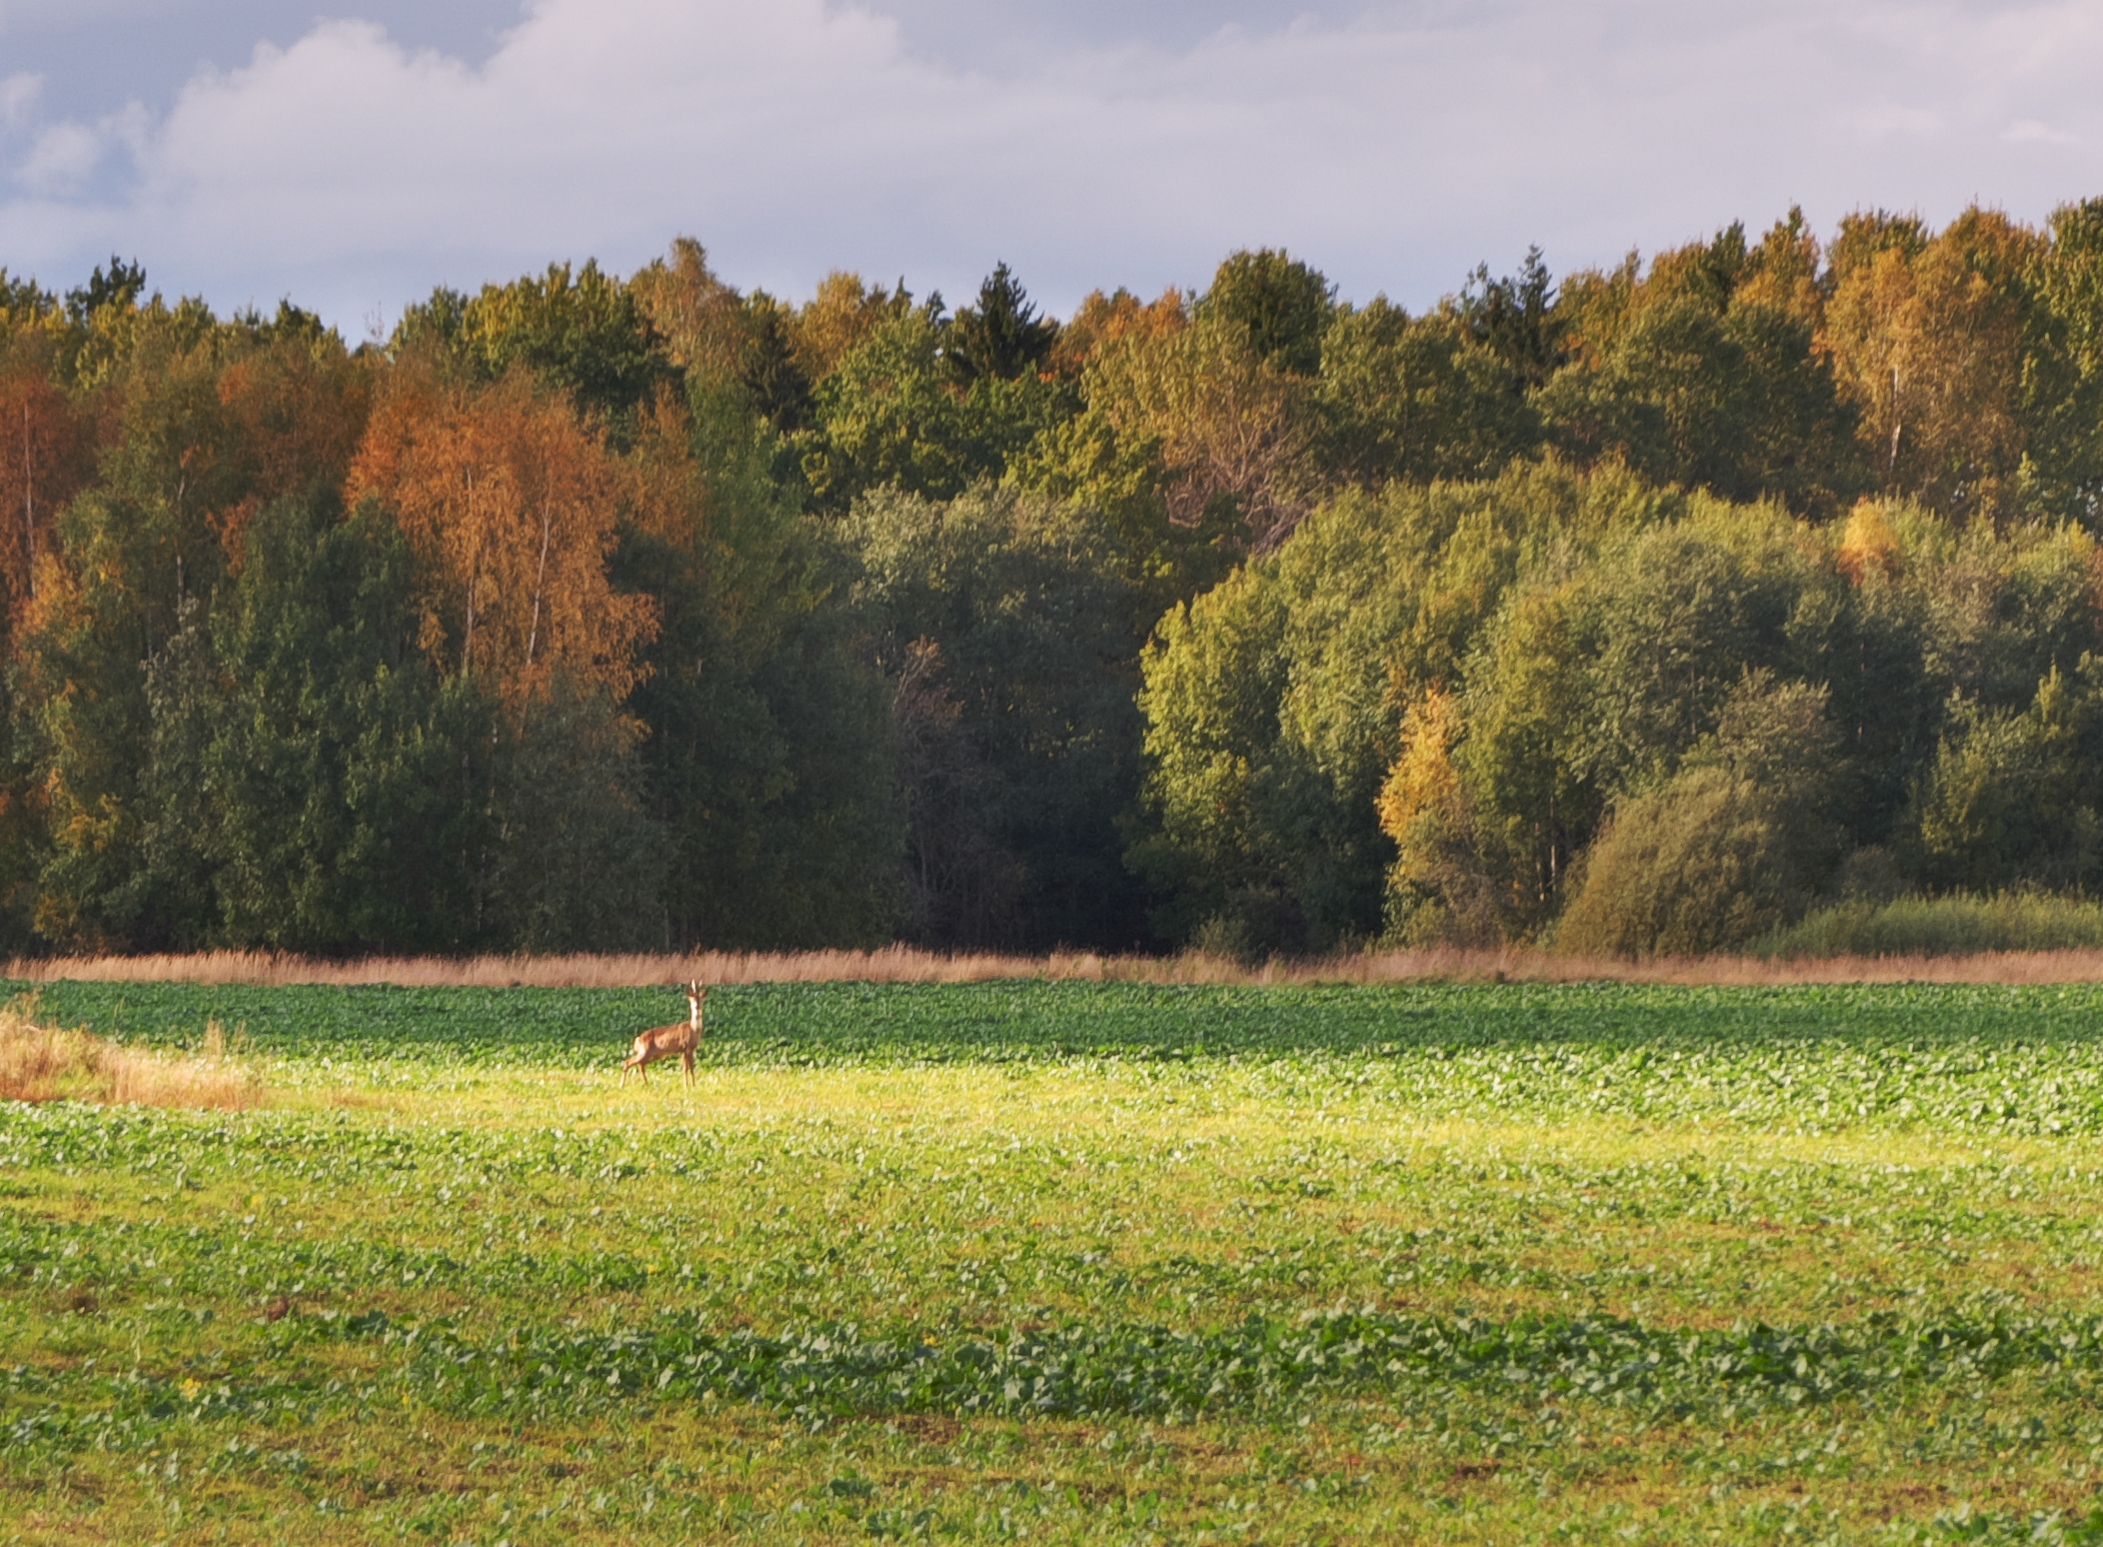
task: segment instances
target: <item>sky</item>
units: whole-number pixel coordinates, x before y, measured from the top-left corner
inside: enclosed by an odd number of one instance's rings
[[[0,0],[0,266],[64,291],[114,253],[143,261],[155,289],[203,296],[222,312],[290,297],[361,339],[440,284],[467,290],[586,256],[624,274],[693,235],[727,281],[799,300],[835,267],[965,301],[1001,260],[1056,314],[1095,288],[1201,288],[1219,259],[1239,247],[1281,246],[1323,270],[1348,300],[1383,294],[1415,310],[1458,288],[1479,261],[1509,273],[1536,242],[1557,274],[1679,244],[1741,219],[1756,233],[1796,204],[1825,233],[1854,208],[1916,211],[1937,225],[1976,201],[2033,222],[2103,186],[2103,4],[1974,0],[982,0]]]

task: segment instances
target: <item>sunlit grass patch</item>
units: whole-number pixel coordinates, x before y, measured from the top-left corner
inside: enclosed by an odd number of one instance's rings
[[[34,1017],[33,1002],[17,1002],[0,1009],[0,1099],[34,1102],[68,1099],[118,1105],[239,1110],[259,1104],[263,1096],[262,1078],[230,1050],[225,1032],[216,1020],[208,1023],[197,1050],[187,1055],[128,1048],[86,1031],[40,1024]]]
[[[194,1048],[210,1019],[247,1022],[282,1100],[236,1112],[13,1104],[0,1118],[0,1514],[17,1540],[857,1541],[1418,1541],[1439,1543],[2053,1540],[2103,1478],[2102,1071],[2094,991],[2017,989],[1241,988],[1050,984],[722,989],[697,1086],[617,1087],[626,1029],[664,1018],[652,993],[53,985],[56,1010],[135,1046]]]

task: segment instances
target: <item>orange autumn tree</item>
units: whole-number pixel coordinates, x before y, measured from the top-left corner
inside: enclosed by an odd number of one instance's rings
[[[308,315],[282,304],[276,321],[258,326],[250,346],[236,350],[216,383],[220,402],[238,437],[247,489],[242,505],[221,522],[226,530],[236,534],[259,507],[286,496],[304,494],[318,484],[340,487],[360,443],[372,399],[371,366],[348,351],[339,336]]]
[[[615,703],[625,699],[640,677],[639,649],[655,636],[656,616],[650,597],[616,592],[608,575],[626,476],[598,435],[581,424],[568,402],[517,371],[480,389],[441,378],[415,362],[398,367],[352,464],[347,491],[352,503],[375,496],[393,510],[419,562],[426,594],[423,644],[441,670],[478,682],[519,715],[560,677],[603,690]]]
[[[92,426],[52,379],[44,351],[29,346],[35,340],[22,340],[0,360],[0,585],[16,610],[34,596],[37,558],[52,548],[51,532],[55,518],[92,473],[93,449]]]

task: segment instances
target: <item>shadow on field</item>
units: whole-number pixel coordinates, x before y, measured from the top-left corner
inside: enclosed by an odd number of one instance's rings
[[[826,983],[719,986],[710,994],[703,1060],[717,1066],[919,1065],[1112,1059],[1170,1063],[1209,1059],[1434,1057],[1500,1049],[1550,1048],[1719,1054],[1810,1042],[1861,1051],[2103,1042],[2103,989],[2082,985],[1825,985],[1693,988],[1618,983],[1247,987],[1012,981],[949,985]],[[39,986],[44,1018],[126,1041],[189,1047],[211,1021],[243,1030],[258,1056],[335,1061],[412,1060],[459,1066],[611,1069],[637,1030],[679,1018],[684,1004],[676,990],[282,985],[278,986],[57,982]]]

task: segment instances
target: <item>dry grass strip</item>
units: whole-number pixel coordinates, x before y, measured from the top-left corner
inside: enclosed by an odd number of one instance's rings
[[[380,958],[340,962],[255,952],[16,959],[6,973],[16,981],[192,982],[202,984],[599,987],[810,982],[961,983],[1021,979],[1236,985],[1614,981],[1690,985],[1779,986],[1814,983],[2079,983],[2103,981],[2103,951],[2005,952],[1955,956],[1844,957],[1782,961],[1723,956],[1697,959],[1587,960],[1537,952],[1445,948],[1361,954],[1251,966],[1200,954],[1154,957],[1059,953],[1041,957],[935,953],[897,946],[870,951],[828,950],[792,953],[738,953]]]
[[[127,1048],[84,1031],[43,1026],[34,1022],[32,1005],[17,1003],[0,1010],[0,1099],[21,1101],[84,1100],[105,1104],[189,1108],[243,1109],[257,1105],[264,1095],[261,1078],[231,1055],[219,1023],[210,1021],[199,1052],[189,1055],[168,1055]]]

